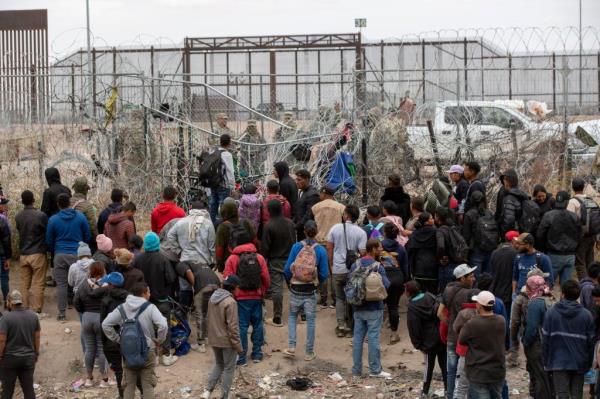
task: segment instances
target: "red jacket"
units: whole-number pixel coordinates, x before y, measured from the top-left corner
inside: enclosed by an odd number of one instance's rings
[[[167,223],[173,219],[178,218],[182,218],[186,216],[185,211],[181,208],[177,206],[175,202],[160,202],[154,209],[151,214],[151,230],[157,234],[160,234],[161,230]]]
[[[282,215],[287,218],[291,219],[292,215],[291,210],[291,206],[287,199],[283,196],[279,194],[270,194],[262,201],[261,220],[264,227],[269,220],[270,216],[268,209],[268,203],[272,200],[277,200],[281,203],[282,207]]]
[[[234,296],[236,300],[262,299],[269,287],[270,283],[270,278],[266,262],[263,256],[259,254],[257,254],[258,261],[261,267],[261,279],[262,283],[259,289],[251,291],[242,290],[238,288],[234,291]],[[236,275],[239,262],[239,255],[244,252],[257,252],[255,245],[251,243],[238,246],[234,248],[231,254],[226,261],[223,276],[224,279],[231,275]]]

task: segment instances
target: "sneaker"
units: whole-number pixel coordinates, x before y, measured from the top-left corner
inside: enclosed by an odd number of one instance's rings
[[[109,383],[107,381],[101,380],[100,385],[99,383],[99,388],[105,389],[110,387]]]
[[[262,362],[263,359],[261,359],[255,358],[257,359],[252,359],[253,363],[257,364]]]
[[[392,332],[389,339],[389,344],[392,345],[400,341],[400,337],[397,332]]]
[[[66,320],[66,316],[64,315],[58,315],[57,317],[57,321],[61,322],[65,322]]]
[[[295,348],[287,348],[282,351],[283,355],[287,357],[294,357],[295,355]]]
[[[382,370],[379,374],[369,374],[369,377],[376,378],[392,379],[391,378],[391,374]]]
[[[310,353],[307,353],[304,358],[305,361],[311,361],[315,359],[316,357],[316,353],[314,352]]]
[[[238,360],[236,363],[237,366],[242,367],[246,367],[247,365],[247,361]]]
[[[283,325],[280,318],[269,318],[265,320],[265,323],[277,327],[283,327]]]
[[[200,397],[200,399],[209,399],[211,394],[211,391],[207,390],[204,390]]]
[[[207,352],[207,348],[206,344],[203,343],[198,345],[198,351],[201,353],[205,353]]]
[[[348,338],[353,338],[353,331],[351,330],[346,330],[344,334],[345,337]]]
[[[161,357],[161,361],[164,367],[165,366],[170,366],[174,364],[178,359],[178,356],[174,355],[164,355]]]
[[[88,388],[93,386],[94,385],[94,381],[91,379],[86,379],[84,385],[85,387],[89,387]]]
[[[344,329],[341,327],[336,327],[335,330],[336,336],[339,338],[343,338],[345,334]]]

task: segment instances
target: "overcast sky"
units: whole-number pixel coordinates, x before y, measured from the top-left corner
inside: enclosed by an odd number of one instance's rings
[[[100,46],[179,44],[186,37],[244,35],[329,33],[355,32],[354,17],[366,17],[369,26],[362,31],[368,40],[395,38],[427,31],[470,28],[557,27],[578,26],[578,0],[343,0],[90,0],[91,27],[94,37],[93,45]],[[24,9],[47,8],[49,16],[49,35],[52,57],[65,56],[85,45],[85,0],[0,0],[0,9]],[[583,25],[600,28],[600,0],[583,0]]]

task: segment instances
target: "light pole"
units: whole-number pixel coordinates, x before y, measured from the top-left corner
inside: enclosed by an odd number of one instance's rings
[[[89,4],[89,0],[86,0],[86,20],[87,42],[87,63],[88,85],[88,89],[86,90],[89,101],[93,101],[92,98],[93,94],[91,93],[92,87],[92,75],[91,44],[91,40],[90,21]],[[87,103],[87,99],[84,103],[87,109]],[[92,102],[92,110],[94,106]]]
[[[582,0],[579,0],[579,102],[580,112],[581,114],[582,102],[583,87],[582,70],[582,46],[583,48],[582,41]]]

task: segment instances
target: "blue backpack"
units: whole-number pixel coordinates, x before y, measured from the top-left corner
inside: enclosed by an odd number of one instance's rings
[[[120,341],[121,351],[127,368],[134,369],[139,369],[143,368],[147,361],[149,352],[149,348],[142,328],[138,320],[141,315],[151,303],[147,300],[139,309],[133,318],[127,318],[122,304],[118,308],[121,316],[124,321],[120,330]]]

